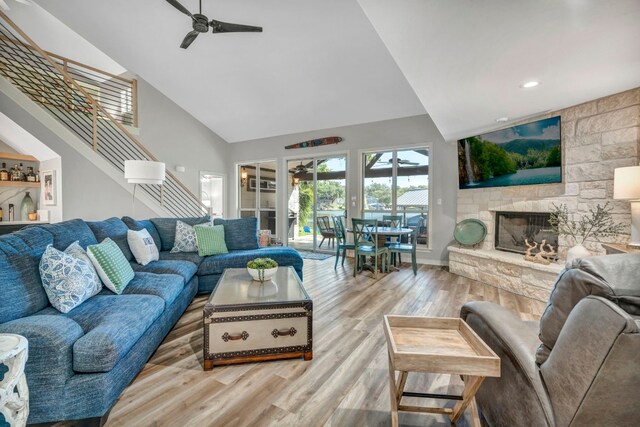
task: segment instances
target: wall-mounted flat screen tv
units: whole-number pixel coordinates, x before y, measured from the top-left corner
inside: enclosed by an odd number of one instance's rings
[[[459,140],[458,147],[459,188],[464,189],[556,183],[562,182],[561,118],[557,116],[480,135]]]

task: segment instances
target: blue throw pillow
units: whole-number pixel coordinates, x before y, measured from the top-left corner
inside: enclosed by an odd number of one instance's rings
[[[228,250],[230,251],[237,250],[248,250],[259,249],[258,238],[258,225],[256,217],[246,217],[248,218],[232,219],[224,219],[218,218],[214,219],[214,225],[223,225],[224,227],[225,242]]]

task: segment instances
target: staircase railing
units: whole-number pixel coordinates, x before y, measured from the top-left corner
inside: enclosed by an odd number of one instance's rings
[[[126,128],[109,110],[90,93],[91,87],[76,78],[81,70],[69,72],[69,60],[66,68],[29,38],[29,37],[0,10],[0,74],[33,100],[38,103],[98,154],[123,173],[125,160],[157,160]],[[192,192],[168,170],[163,186],[144,185],[138,187],[167,211],[176,216],[188,216],[201,215],[209,210]]]
[[[114,119],[125,125],[138,127],[137,79],[131,79],[102,70],[48,51],[43,51],[65,71],[78,82],[97,100],[100,105],[112,115]],[[66,100],[65,109],[77,109],[73,97],[69,96]],[[40,103],[45,103],[43,99],[35,93],[29,93],[33,101]],[[7,39],[8,43],[20,43],[14,39]],[[23,48],[34,50],[31,46],[23,44]],[[0,38],[5,38],[3,34]]]

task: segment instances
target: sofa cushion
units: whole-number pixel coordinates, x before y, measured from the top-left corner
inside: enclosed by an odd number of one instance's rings
[[[640,254],[619,254],[578,259],[574,261],[571,266],[560,274],[550,295],[549,300],[540,321],[540,330],[539,337],[542,342],[536,354],[536,362],[540,365],[546,361],[570,313],[579,301],[589,295],[600,296],[613,301],[630,314],[640,316],[640,280],[636,279],[640,266]]]
[[[158,274],[146,272],[136,272],[134,278],[124,290],[122,295],[154,295],[163,299],[166,307],[170,306],[184,289],[185,282],[182,276],[173,274]],[[110,290],[103,288],[99,295],[115,295]]]
[[[131,265],[135,272],[145,272],[159,274],[167,274],[178,275],[182,277],[184,284],[190,281],[192,277],[196,274],[198,267],[193,263],[188,261],[172,260],[162,260],[151,262],[144,266],[132,262]]]
[[[98,242],[102,242],[104,239],[109,238],[116,243],[128,261],[130,261],[134,258],[128,243],[128,233],[129,227],[119,218],[114,217],[103,221],[91,222],[87,222],[88,225],[93,232]]]
[[[84,250],[89,245],[98,243],[94,234],[87,224],[87,223],[79,219],[74,219],[68,221],[40,226],[41,227],[53,235],[53,245],[56,249],[63,250],[77,240]]]
[[[223,272],[225,268],[245,268],[248,262],[256,258],[262,258],[266,257],[271,258],[277,262],[282,266],[293,266],[297,270],[301,270],[303,262],[298,252],[294,249],[286,247],[270,247],[253,250],[237,251],[232,251],[226,254],[215,255],[207,257],[203,260],[198,269],[198,276],[213,274],[219,274]]]
[[[163,298],[153,295],[97,295],[63,316],[70,318],[80,325],[84,332],[83,336],[76,341],[73,347],[73,371],[86,373],[110,371],[163,312],[165,305]]]
[[[49,305],[49,302],[40,278],[39,267],[40,258],[48,245],[53,243],[52,235],[40,227],[30,227],[0,237],[0,323],[6,322],[36,313]]]
[[[224,227],[225,240],[228,251],[241,250],[250,250],[259,248],[258,240],[257,217],[246,217],[248,218],[232,219],[226,219],[218,218],[214,219],[214,225],[223,225]]]
[[[171,260],[188,261],[193,263],[197,266],[202,262],[203,258],[196,253],[172,253],[168,251],[163,251],[165,252],[160,252],[159,256],[160,260]]]
[[[52,246],[48,246],[41,258],[39,267],[42,283],[49,300],[52,306],[63,313],[68,312],[99,292],[103,287],[96,271],[86,253],[76,241],[63,252],[56,249]]]
[[[129,263],[117,245],[109,238],[107,238],[99,244],[91,245],[87,248],[87,253],[93,264],[101,280],[105,286],[117,294],[121,294],[129,282],[133,279],[134,273]]]
[[[146,229],[150,234],[159,250],[160,250],[161,246],[161,240],[157,230],[153,223],[149,220],[136,220],[127,216],[123,216],[122,220],[131,230],[138,231],[142,229]]]
[[[173,248],[175,239],[176,223],[179,220],[189,225],[193,226],[199,224],[209,223],[211,221],[209,216],[205,216],[201,217],[170,218],[154,218],[150,219],[160,236],[161,244],[160,251],[169,251]]]

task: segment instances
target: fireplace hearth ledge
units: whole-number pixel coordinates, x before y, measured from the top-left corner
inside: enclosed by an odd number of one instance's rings
[[[559,273],[563,270],[564,266],[556,262],[546,265],[525,261],[523,255],[491,249],[472,249],[453,245],[448,247],[449,255],[449,268],[452,273],[512,292],[542,301],[547,301],[550,291]]]

